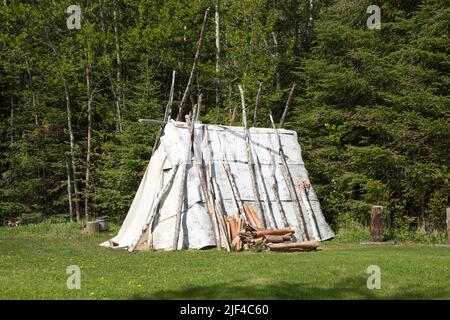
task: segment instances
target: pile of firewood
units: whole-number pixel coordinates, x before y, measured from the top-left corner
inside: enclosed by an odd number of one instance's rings
[[[265,229],[262,223],[253,208],[244,205],[243,207],[246,219],[238,215],[225,217],[225,219],[231,239],[232,239],[231,246],[235,251],[247,250],[251,248],[261,247],[270,251],[283,252],[308,251],[316,250],[319,245],[317,241],[295,242],[293,238],[294,230],[289,228],[275,229]]]

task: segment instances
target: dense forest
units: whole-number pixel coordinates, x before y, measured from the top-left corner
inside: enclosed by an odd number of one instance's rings
[[[150,0],[32,1],[2,0],[0,11],[0,223],[19,218],[23,223],[77,220],[105,214],[119,221],[125,217],[151,154],[158,127],[139,124],[138,118],[163,119],[175,70],[174,111],[175,116],[190,75],[205,12],[209,8],[203,44],[187,105],[189,110],[202,93],[201,121],[241,126],[239,85],[244,86],[247,104],[253,106],[260,87],[261,96],[255,126],[270,127],[269,109],[279,121],[293,82],[298,86],[285,127],[297,131],[306,165],[328,220],[336,229],[350,222],[367,224],[370,206],[376,204],[385,206],[386,222],[389,228],[421,229],[430,232],[444,229],[450,190],[450,3],[446,0],[345,1],[341,0]],[[68,30],[69,5],[80,5],[82,14],[81,28]],[[377,5],[381,10],[381,28],[368,28],[369,5]],[[253,113],[250,109],[248,121],[253,122]]]

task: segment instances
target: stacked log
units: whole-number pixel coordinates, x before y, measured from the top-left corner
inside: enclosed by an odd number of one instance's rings
[[[244,209],[245,219],[241,216],[238,218],[231,216],[224,217],[230,234],[230,238],[232,239],[231,246],[234,250],[238,251],[251,249],[260,246],[269,251],[278,252],[291,252],[312,251],[317,249],[319,245],[318,241],[308,241],[300,243],[295,242],[293,238],[295,232],[292,228],[270,229],[264,229],[260,220],[251,207],[244,205]]]

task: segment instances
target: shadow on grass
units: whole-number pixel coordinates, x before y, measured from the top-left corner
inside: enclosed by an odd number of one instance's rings
[[[205,300],[212,299],[256,299],[285,300],[308,299],[390,299],[394,300],[413,299],[450,299],[448,288],[442,287],[433,289],[427,288],[399,288],[391,289],[369,290],[366,286],[367,277],[359,276],[346,278],[336,283],[331,287],[327,288],[322,288],[303,283],[288,283],[284,282],[276,284],[266,285],[257,285],[233,283],[225,283],[213,286],[197,286],[175,290],[163,290],[148,295],[138,294],[132,296],[129,298],[138,300],[149,299],[168,300],[173,299]]]

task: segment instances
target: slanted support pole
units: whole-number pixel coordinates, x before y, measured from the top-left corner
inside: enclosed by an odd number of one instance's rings
[[[173,250],[177,250],[178,246],[180,229],[181,221],[181,215],[183,210],[184,198],[186,193],[187,185],[187,178],[188,168],[191,163],[192,155],[192,149],[193,137],[195,126],[194,127],[195,122],[192,116],[197,112],[195,107],[190,119],[190,123],[188,122],[190,129],[188,136],[187,147],[186,152],[185,161],[182,174],[182,180],[180,186],[178,197],[177,211],[176,214],[175,229],[172,248]]]
[[[383,240],[382,227],[382,222],[381,222],[383,210],[385,209],[381,206],[373,206],[371,210],[371,223],[370,227],[372,240],[374,242],[382,242]]]
[[[289,111],[295,94],[296,88],[296,84],[295,82],[292,86],[287,102],[283,113],[279,124],[279,128],[283,128],[287,115]]]
[[[273,128],[275,132],[278,143],[278,154],[280,159],[282,163],[281,170],[291,198],[296,216],[302,239],[302,241],[310,240],[307,231],[306,226],[297,193],[295,189],[295,185],[287,163],[285,155],[283,149],[280,136],[278,130],[275,125],[272,115],[271,111],[269,109],[269,117]]]
[[[267,227],[267,221],[266,221],[260,200],[259,190],[258,190],[256,173],[255,172],[255,163],[253,159],[251,144],[251,139],[247,124],[247,118],[245,102],[244,93],[243,88],[239,85],[238,87],[241,95],[242,113],[245,136],[246,148],[247,160],[252,186],[254,197],[256,207],[260,218],[263,222],[264,226]]]
[[[168,104],[166,106],[164,117],[164,123],[161,125],[157,135],[155,139],[155,142],[152,151],[152,155],[153,155],[159,145],[161,135],[164,129],[165,124],[170,120],[171,116],[173,101],[176,72],[177,71],[173,70],[172,77],[171,87],[170,91]],[[140,122],[142,121],[146,121],[146,119],[139,119],[139,122],[144,123],[146,122]]]
[[[185,114],[186,104],[193,84],[200,55],[205,34],[206,26],[210,8],[207,8],[205,12],[204,18],[199,39],[196,53],[194,59],[190,76],[184,93],[182,99],[180,103],[179,110],[176,120],[179,121],[182,119],[184,112]]]
[[[139,119],[138,122],[143,124],[154,125],[159,125],[161,126],[165,124],[166,123],[162,120],[150,119]]]
[[[262,89],[262,83],[260,82],[255,104],[253,120],[253,127],[256,127],[257,119],[257,112],[261,97]]]

